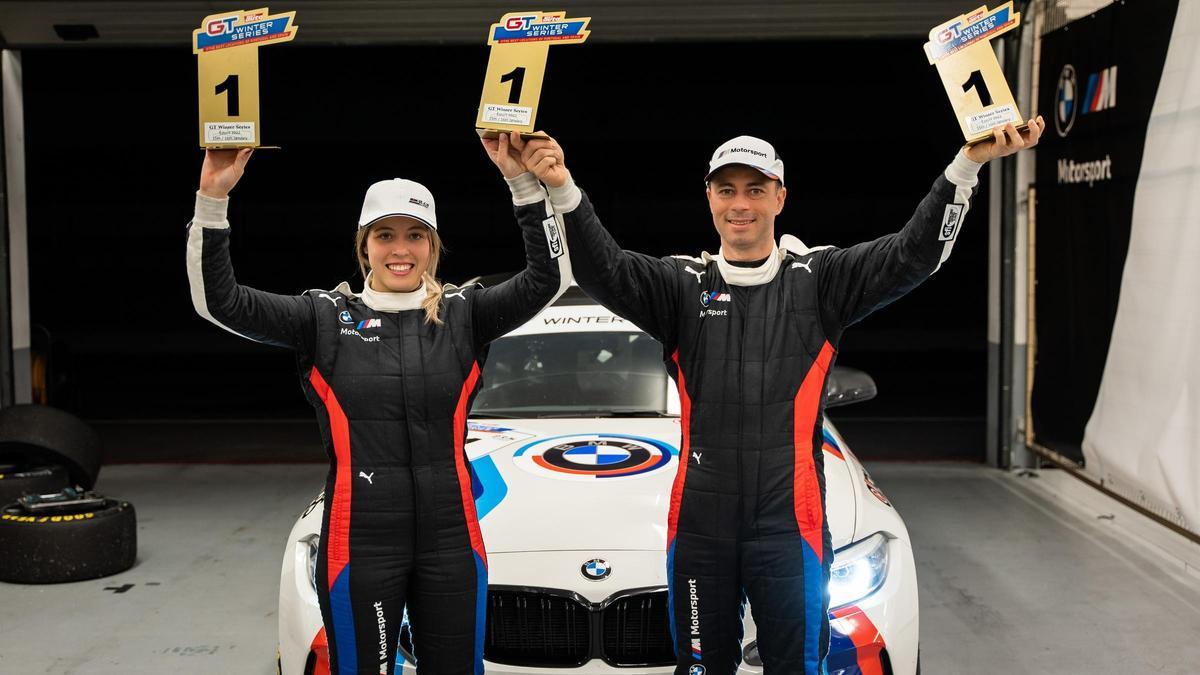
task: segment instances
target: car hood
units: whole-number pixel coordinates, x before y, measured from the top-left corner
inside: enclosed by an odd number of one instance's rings
[[[668,509],[672,485],[679,463],[680,423],[678,418],[549,419],[473,420],[469,425],[465,449],[473,469],[472,488],[488,552],[631,550],[663,551],[666,547]],[[854,531],[857,496],[846,461],[853,461],[836,432],[826,426],[825,463],[827,514],[834,548],[849,544]]]

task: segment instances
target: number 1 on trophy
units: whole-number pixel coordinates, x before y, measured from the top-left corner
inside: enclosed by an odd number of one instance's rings
[[[1002,70],[990,44],[990,40],[1018,26],[1021,18],[1010,1],[992,10],[983,6],[966,15],[961,15],[932,29],[924,48],[930,63],[935,64],[967,143],[973,144],[990,139],[992,128],[1012,122],[1019,129],[1026,128]]]
[[[261,126],[259,102],[259,69],[258,48],[263,45],[290,41],[296,36],[295,11],[272,15],[267,8],[246,11],[238,10],[207,16],[193,32],[193,50],[197,57],[199,95],[200,146],[206,148],[266,147],[261,145]]]
[[[477,130],[482,136],[493,138],[503,131],[518,131],[532,136],[550,46],[557,44],[582,44],[591,32],[587,30],[588,17],[567,19],[563,12],[529,12],[508,13],[489,28],[488,43],[491,47],[476,123]]]

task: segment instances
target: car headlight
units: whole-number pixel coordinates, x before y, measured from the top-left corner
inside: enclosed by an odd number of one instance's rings
[[[864,599],[878,589],[886,579],[888,563],[888,538],[883,533],[878,533],[835,552],[829,585],[831,611]],[[763,666],[756,640],[751,640],[743,647],[743,660],[747,665]]]
[[[886,578],[888,565],[888,539],[883,533],[877,533],[869,537],[835,552],[834,562],[832,563],[829,587],[831,610],[862,600],[877,590],[883,583]]]

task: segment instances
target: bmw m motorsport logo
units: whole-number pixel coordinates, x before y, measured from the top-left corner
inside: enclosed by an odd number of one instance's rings
[[[598,581],[606,579],[611,573],[611,567],[605,560],[597,558],[584,563],[581,567],[581,571],[584,577],[593,581]]]
[[[696,579],[688,578],[689,600],[689,607],[690,613],[689,622],[691,650],[692,657],[698,661],[702,659],[702,647],[700,637],[700,621],[699,600]],[[702,673],[704,666],[700,666]]]
[[[1055,120],[1057,133],[1064,137],[1069,133],[1078,115],[1087,115],[1116,107],[1117,66],[1115,65],[1089,75],[1085,92],[1080,92],[1077,83],[1076,71],[1071,64],[1066,64],[1060,74],[1056,92]]]
[[[701,294],[700,299],[702,306],[707,307],[713,302],[731,302],[731,297],[729,293],[719,293],[707,291],[703,291]]]
[[[588,481],[599,479],[628,478],[653,472],[667,465],[678,450],[668,444],[651,438],[614,434],[575,434],[537,440],[524,445],[513,454],[514,462],[524,470],[537,475],[565,480]]]
[[[705,675],[706,670],[705,666],[697,664],[692,666],[689,670],[689,675]]]
[[[344,324],[355,325],[357,330],[361,330],[373,328],[377,328],[381,326],[381,319],[368,319],[356,322],[353,318],[349,311],[342,310],[339,315],[339,321]]]

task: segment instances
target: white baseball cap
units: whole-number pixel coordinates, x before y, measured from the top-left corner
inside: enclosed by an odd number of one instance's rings
[[[709,171],[705,178],[706,183],[710,180],[713,174],[723,167],[733,164],[745,165],[756,169],[771,179],[779,180],[781,185],[784,183],[784,165],[772,145],[763,140],[750,136],[739,136],[724,143],[716,149],[710,161]]]
[[[381,219],[393,216],[404,216],[413,218],[436,230],[437,226],[434,198],[429,190],[419,183],[405,179],[395,178],[374,183],[367,189],[358,225],[360,229],[367,227]]]

